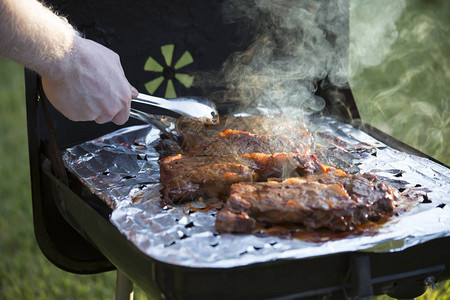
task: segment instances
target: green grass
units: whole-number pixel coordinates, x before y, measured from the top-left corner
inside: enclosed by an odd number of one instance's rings
[[[440,0],[429,1],[419,0],[408,0],[406,7],[396,23],[398,35],[385,59],[378,65],[366,68],[351,79],[352,89],[363,120],[433,157],[445,163],[450,165],[450,88],[449,84],[450,72],[450,1]],[[359,30],[359,24],[364,23],[364,13],[356,9],[352,13],[350,30],[358,34],[362,34]],[[375,56],[381,52],[380,47],[363,54]],[[366,35],[376,35],[378,26],[374,25]],[[375,1],[371,3],[384,3],[389,11],[389,4],[397,1]],[[385,37],[385,41],[390,38],[395,30],[389,30]],[[355,51],[351,51],[351,58],[355,59]],[[375,22],[380,20],[384,16],[378,16]],[[353,40],[359,40],[356,35]]]
[[[411,1],[411,11],[398,20],[399,36],[390,54],[382,64],[364,70],[354,83],[355,93],[363,119],[379,127],[444,162],[450,165],[450,83],[450,40],[449,23],[450,1]],[[65,272],[52,265],[41,253],[35,241],[33,232],[27,146],[23,72],[21,67],[14,63],[0,59],[0,238],[0,299],[114,299],[115,272],[97,275],[76,275]],[[450,299],[450,281],[438,283],[438,289],[429,291],[418,299]],[[135,299],[147,299],[141,290],[137,289]],[[391,299],[385,295],[375,299]]]

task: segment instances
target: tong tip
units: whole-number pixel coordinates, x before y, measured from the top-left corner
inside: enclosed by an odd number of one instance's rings
[[[211,114],[211,118],[204,120],[204,123],[208,125],[219,125],[220,121],[220,119],[219,114],[214,111],[212,111]]]

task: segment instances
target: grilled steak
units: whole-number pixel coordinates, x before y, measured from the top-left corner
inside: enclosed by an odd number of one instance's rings
[[[253,153],[251,154],[215,156],[199,156],[179,155],[168,157],[160,161],[160,181],[163,186],[163,196],[165,201],[171,203],[176,203],[194,200],[200,197],[209,198],[227,198],[229,191],[229,187],[234,183],[243,182],[264,181],[268,178],[274,177],[278,178],[303,175],[308,174],[315,174],[324,172],[325,167],[318,163],[314,156],[306,156],[295,153],[279,153],[271,154]]]
[[[316,174],[320,174],[328,170],[329,168],[319,163],[314,155],[303,155],[296,153],[277,153],[273,154],[253,153],[247,153],[240,156],[250,159],[256,167],[257,181],[265,181],[270,178],[284,178],[302,176]]]
[[[251,166],[249,160],[233,156],[224,157],[210,156],[187,156],[178,155],[164,158],[160,163],[160,181],[163,186],[162,194],[165,201],[171,203],[176,203],[195,200],[200,197],[215,198],[228,195],[230,185],[239,182],[250,182],[254,181],[256,177],[255,168]]]
[[[212,126],[204,125],[200,120],[196,120],[186,117],[182,117],[177,120],[176,126],[176,130],[179,134],[182,140],[183,148],[189,153],[192,146],[209,144],[222,132],[228,129],[235,130],[240,130],[251,133],[258,136],[270,136],[283,135],[292,141],[297,149],[299,149],[299,153],[308,154],[313,141],[313,137],[306,127],[305,124],[285,117],[280,115],[275,118],[263,116],[256,116],[238,117],[226,115],[221,118],[220,124],[216,126]]]
[[[386,184],[379,182],[371,175],[350,175],[321,164],[314,155],[308,155],[313,143],[312,136],[303,124],[290,120],[286,122],[285,117],[269,118],[262,116],[240,117],[224,116],[219,126],[205,126],[200,122],[182,117],[177,122],[177,130],[183,142],[182,149],[184,154],[167,157],[160,161],[162,191],[165,202],[174,203],[197,200],[198,198],[226,200],[225,205],[216,216],[216,230],[220,232],[228,232],[251,233],[257,226],[286,225],[300,225],[307,229],[327,228],[333,231],[347,231],[367,222],[390,216],[394,213],[394,202],[398,197],[398,191]],[[345,145],[338,140],[323,139],[334,147]],[[331,151],[329,147],[318,145],[313,148]],[[319,156],[329,152],[319,151]]]
[[[224,207],[218,214],[216,220],[216,230],[220,232],[235,232],[248,233],[252,231],[257,223],[265,225],[286,224],[298,224],[310,229],[328,228],[334,231],[341,231],[352,230],[357,226],[365,223],[371,218],[387,217],[393,215],[393,202],[397,197],[394,189],[385,184],[367,179],[368,176],[350,175],[334,170],[323,174],[309,176],[302,178],[290,178],[281,182],[274,181],[251,183],[232,184],[230,195]]]
[[[232,154],[255,153],[263,153],[267,154],[279,152],[285,152],[289,153],[294,152],[301,153],[302,150],[296,147],[292,141],[284,135],[260,136],[245,131],[228,129],[223,132],[216,138],[205,144],[199,144],[193,145],[187,149],[187,152],[197,155],[211,155],[218,156]]]
[[[342,184],[352,198],[361,200],[370,207],[368,218],[373,221],[375,221],[382,217],[388,216],[393,213],[393,200],[399,199],[399,191],[395,188],[387,184],[377,180],[376,176],[367,173],[360,175],[349,175],[339,170],[332,170],[319,176],[313,175],[305,177],[304,180],[309,181],[315,181],[326,184]]]

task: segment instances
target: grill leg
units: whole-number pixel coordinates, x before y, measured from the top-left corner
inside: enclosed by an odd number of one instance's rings
[[[121,271],[117,270],[116,273],[116,289],[115,300],[133,300],[134,296],[134,293],[133,282],[126,277]]]

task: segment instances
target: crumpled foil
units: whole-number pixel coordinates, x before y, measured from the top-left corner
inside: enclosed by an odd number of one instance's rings
[[[365,145],[365,151],[346,151],[338,148],[334,151],[342,151],[346,160],[361,173],[370,172],[397,187],[416,188],[423,189],[427,196],[424,201],[405,213],[392,218],[378,228],[374,235],[351,235],[338,239],[326,239],[314,242],[280,236],[262,236],[251,234],[218,234],[215,230],[215,218],[217,211],[213,209],[201,211],[203,203],[193,203],[177,206],[164,206],[160,197],[158,153],[154,148],[160,137],[158,130],[148,125],[125,128],[66,150],[63,156],[67,168],[113,209],[110,220],[124,236],[145,254],[160,261],[185,267],[228,268],[281,259],[299,259],[350,251],[389,252],[398,251],[433,239],[450,236],[450,169],[427,159],[397,151],[352,126],[327,118],[319,117],[310,119],[310,124],[317,132],[336,136],[352,145]]]

